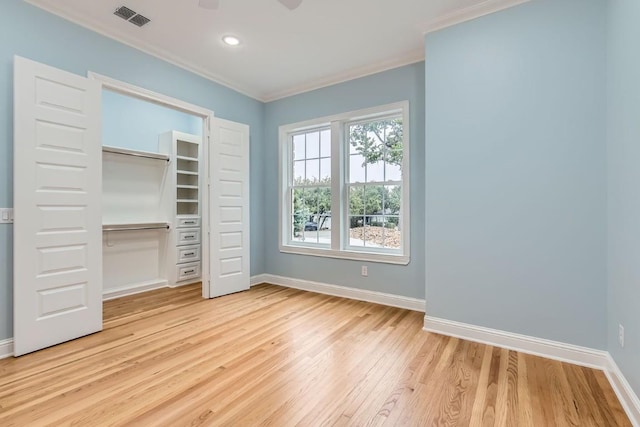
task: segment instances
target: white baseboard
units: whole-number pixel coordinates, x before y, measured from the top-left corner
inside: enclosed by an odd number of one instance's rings
[[[518,334],[432,317],[425,315],[424,330],[437,333],[518,351],[578,365],[602,370],[606,369],[608,352],[604,351]]]
[[[14,355],[13,350],[13,339],[6,339],[4,340],[0,340],[0,359],[11,357]]]
[[[640,400],[638,396],[634,391],[610,354],[607,354],[607,366],[605,370],[606,375],[631,422],[636,427],[640,427]]]
[[[251,276],[250,281],[250,286],[255,286],[264,283],[268,283],[267,277],[270,275],[266,274],[258,274],[260,275]]]
[[[425,316],[424,330],[458,338],[522,352],[604,371],[610,383],[632,424],[636,427],[640,427],[640,400],[631,387],[615,362],[609,352],[553,341],[467,324],[433,317]]]
[[[421,312],[425,312],[425,300],[396,295],[361,289],[353,288],[286,277],[268,274],[263,274],[251,277],[251,286],[262,283],[267,283],[334,296],[369,302]]]
[[[103,290],[103,301],[109,300],[122,297],[140,293],[156,289],[163,288],[168,286],[168,281],[161,279],[154,280],[125,286],[117,288]]]

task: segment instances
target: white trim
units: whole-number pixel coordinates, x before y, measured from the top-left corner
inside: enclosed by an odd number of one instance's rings
[[[14,356],[13,345],[13,338],[9,338],[11,339],[0,340],[0,360],[6,358],[8,358]]]
[[[280,246],[280,252],[290,254],[321,257],[337,259],[362,261],[367,262],[372,262],[402,265],[408,265],[410,261],[410,256],[406,255],[397,255],[385,253],[379,253],[350,250],[334,250],[320,247],[315,248],[284,244]]]
[[[290,88],[266,93],[258,99],[266,103],[327,87],[390,70],[420,62],[425,61],[425,51],[423,46],[421,48],[387,60],[385,60],[361,67],[353,68],[345,72],[334,74],[320,79],[312,80]]]
[[[152,290],[168,287],[168,281],[163,279],[158,279],[126,286],[110,289],[105,289],[103,292],[103,301],[106,301],[122,297],[141,293]]]
[[[336,285],[317,282],[269,274],[262,274],[251,278],[252,287],[260,283],[266,283],[323,294],[379,304],[421,312],[425,312],[425,300],[379,292]]]
[[[605,373],[612,387],[631,422],[636,427],[640,427],[640,400],[638,396],[631,387],[627,380],[610,354],[607,354],[607,367]]]
[[[431,332],[504,348],[570,363],[577,365],[603,370],[607,363],[607,352],[579,346],[519,334],[457,322],[429,316],[425,316],[424,325],[424,330]]]
[[[252,276],[251,275],[250,281],[250,285],[251,287],[268,282],[269,275],[267,274],[260,274]]]
[[[470,6],[464,9],[456,10],[440,17],[428,23],[422,31],[426,34],[433,32],[468,21],[519,5],[527,2],[531,0],[485,0],[484,2]]]
[[[199,165],[206,174],[201,174],[207,178],[206,191],[202,192],[201,200],[202,204],[202,218],[207,219],[202,221],[202,237],[201,248],[202,254],[201,273],[203,298],[210,298],[210,268],[209,257],[210,225],[208,220],[209,190],[209,150],[211,127],[215,112],[206,108],[193,104],[153,91],[93,72],[89,70],[87,74],[89,79],[100,81],[103,89],[111,90],[122,94],[140,99],[200,117],[203,121],[202,137],[203,145],[202,155],[204,160]]]
[[[204,118],[213,115],[213,111],[204,107],[189,103],[180,99],[172,97],[138,86],[90,71],[88,71],[86,76],[90,79],[99,81],[102,85],[103,89],[107,89],[128,96],[134,97],[140,99],[159,105],[167,107]]]

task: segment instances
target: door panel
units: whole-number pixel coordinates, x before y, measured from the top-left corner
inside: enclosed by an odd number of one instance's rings
[[[212,129],[212,141],[209,152],[210,156],[210,199],[209,220],[211,225],[210,248],[210,296],[215,297],[249,289],[250,284],[249,219],[249,126],[215,118]]]
[[[14,64],[14,211],[14,352],[17,356],[98,331],[102,329],[102,277],[100,100],[101,88],[97,82],[16,56]]]

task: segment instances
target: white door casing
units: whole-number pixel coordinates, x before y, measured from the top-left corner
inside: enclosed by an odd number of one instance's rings
[[[250,199],[249,186],[249,126],[213,117],[211,129],[211,140],[209,148],[209,168],[210,184],[209,189],[210,259],[210,298],[250,289],[250,239],[249,235],[250,219],[249,203]]]
[[[102,330],[101,142],[101,83],[16,56],[14,62],[14,352],[17,356]]]

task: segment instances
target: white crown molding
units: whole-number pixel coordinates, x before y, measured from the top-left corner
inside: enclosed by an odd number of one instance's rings
[[[0,360],[6,358],[11,357],[14,355],[13,350],[13,339],[7,339],[3,340],[0,340]]]
[[[256,91],[224,78],[188,61],[186,61],[164,50],[145,42],[117,33],[112,29],[103,25],[98,21],[79,14],[72,13],[61,9],[52,4],[42,2],[41,0],[22,0],[32,5],[104,36],[169,63],[240,93],[244,95],[262,102],[265,102]]]
[[[640,427],[640,400],[638,396],[634,391],[610,354],[607,354],[607,367],[605,373],[624,409],[630,419],[631,423],[636,427]]]
[[[424,330],[441,334],[508,349],[582,366],[598,369],[606,370],[608,352],[579,346],[493,329],[432,317],[425,315]]]
[[[181,68],[247,96],[264,103],[303,93],[392,69],[418,62],[424,61],[424,48],[419,49],[382,62],[353,69],[342,73],[338,73],[324,78],[307,82],[290,88],[268,93],[260,93],[253,89],[224,78],[193,63],[186,61],[171,53],[150,44],[116,32],[98,21],[79,14],[73,13],[55,6],[55,4],[46,3],[41,0],[22,0],[30,4],[97,33]]]
[[[369,302],[421,312],[425,312],[425,300],[396,295],[323,283],[268,274],[261,274],[251,278],[251,287],[261,283],[266,283],[328,295]]]
[[[424,61],[425,57],[424,47],[382,62],[361,67],[351,69],[345,72],[337,73],[321,79],[314,80],[286,89],[265,94],[262,98],[263,102],[270,102],[315,90],[386,71],[419,62]]]
[[[436,31],[461,23],[468,21],[490,14],[530,1],[531,0],[485,0],[485,1],[475,5],[446,14],[428,23],[423,30],[425,34]]]

